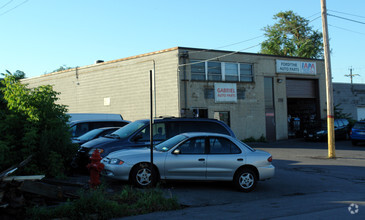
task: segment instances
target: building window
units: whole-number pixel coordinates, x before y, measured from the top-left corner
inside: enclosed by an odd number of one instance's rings
[[[191,68],[191,80],[201,80],[216,81],[247,82],[253,82],[253,64],[238,63],[220,62],[212,61],[208,61],[190,60]]]
[[[243,89],[237,89],[237,99],[239,99],[244,100],[245,98],[245,90]]]
[[[205,61],[193,60],[191,60],[191,79],[194,80],[206,80],[205,71]]]
[[[222,77],[221,64],[220,62],[208,62],[208,80],[215,81],[222,81]]]
[[[253,77],[252,64],[245,64],[241,63],[240,66],[240,81],[243,82],[253,82]]]
[[[224,67],[225,73],[225,81],[238,81],[238,64],[234,63],[225,63]]]
[[[204,91],[204,98],[207,99],[214,99],[215,92],[214,89],[210,88],[205,88]]]
[[[208,118],[208,109],[204,108],[194,108],[192,109],[193,111],[193,117],[198,118]]]

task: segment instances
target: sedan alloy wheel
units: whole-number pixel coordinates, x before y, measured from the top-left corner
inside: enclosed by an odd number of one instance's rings
[[[248,169],[241,169],[243,170],[239,171],[235,177],[234,182],[237,187],[240,191],[247,192],[249,192],[255,189],[257,183],[257,179],[256,175],[252,170]]]
[[[141,163],[143,164],[139,164],[133,169],[132,174],[132,180],[135,186],[136,185],[138,187],[146,187],[153,186],[155,183],[156,178],[152,176],[152,171],[151,173],[150,165],[145,163]]]

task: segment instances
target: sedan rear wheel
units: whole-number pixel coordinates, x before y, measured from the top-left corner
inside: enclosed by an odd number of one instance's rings
[[[156,173],[155,171],[153,177],[152,174],[150,164],[144,163],[142,163],[137,165],[133,168],[131,176],[133,184],[140,188],[151,187],[155,185],[156,183]]]
[[[255,189],[255,188],[257,184],[257,178],[255,172],[250,169],[246,168],[243,169],[239,171],[238,172],[234,179],[234,183],[238,189],[239,190],[245,192],[249,192]]]

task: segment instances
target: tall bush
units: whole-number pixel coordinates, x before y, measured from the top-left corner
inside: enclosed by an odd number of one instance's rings
[[[33,155],[31,162],[23,169],[23,174],[38,174],[43,173],[49,176],[62,176],[68,164],[77,148],[71,143],[69,129],[67,122],[69,117],[66,113],[67,111],[66,106],[57,103],[59,93],[53,90],[52,86],[48,85],[30,88],[26,84],[22,84],[13,74],[5,74],[5,78],[2,82],[3,86],[2,89],[3,97],[7,105],[7,109],[1,109],[4,114],[0,114],[2,118],[0,124],[0,167],[4,169],[21,161],[28,157],[29,155]]]

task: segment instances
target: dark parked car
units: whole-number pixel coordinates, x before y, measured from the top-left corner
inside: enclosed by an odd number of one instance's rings
[[[304,130],[303,135],[305,140],[323,141],[327,140],[328,131],[327,130],[327,121],[325,120],[321,120],[320,122],[311,124],[305,129]],[[349,123],[347,119],[335,119],[334,122],[335,138],[338,139],[345,139],[345,140],[349,139]]]
[[[94,119],[90,119],[74,120],[69,123],[70,127],[70,131],[72,135],[72,139],[80,136],[91,130],[98,128],[105,127],[122,127],[127,124],[131,122],[129,121],[128,121],[120,119]]]
[[[139,147],[145,147],[150,145],[150,129],[149,125],[150,121],[148,119],[144,120],[137,120],[127,125],[108,135],[90,141],[83,144],[74,158],[73,163],[73,167],[84,167],[89,163],[89,158],[95,149],[99,149],[102,157],[104,157],[112,152],[123,149]],[[154,119],[153,132],[154,145],[166,140],[178,134],[189,132],[211,132],[229,135],[230,136],[235,137],[233,131],[224,122],[213,119],[195,118],[173,118],[162,118]]]
[[[365,142],[365,121],[357,121],[359,122],[355,122],[355,123],[351,130],[350,135],[351,140],[353,145],[357,145],[360,142]]]
[[[88,141],[104,136],[113,132],[117,130],[122,127],[102,127],[104,128],[99,128],[91,130],[80,136],[72,139],[72,143],[80,145],[80,146]]]

